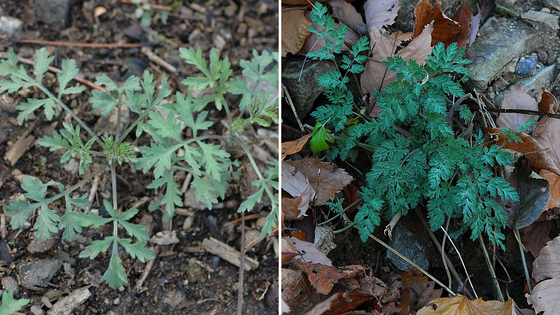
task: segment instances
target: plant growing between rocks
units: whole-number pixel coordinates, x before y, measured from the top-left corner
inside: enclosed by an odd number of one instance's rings
[[[354,98],[347,87],[349,73],[361,73],[364,69],[360,64],[367,58],[363,53],[368,51],[368,40],[363,36],[351,49],[352,60],[344,54],[340,67],[343,71],[329,73],[317,79],[324,88],[329,103],[318,108],[312,115],[317,121],[311,142],[312,149],[316,152],[328,149],[327,155],[329,159],[339,158],[343,160],[356,155],[356,146],[371,152],[373,168],[366,175],[366,185],[362,187],[361,197],[364,203],[359,207],[354,220],[360,230],[360,238],[365,242],[384,215],[387,219],[404,214],[424,202],[428,211],[430,228],[437,231],[448,218],[459,218],[460,228],[454,232],[455,237],[469,230],[473,241],[484,233],[488,236],[491,242],[503,248],[504,235],[501,231],[507,219],[498,200],[519,200],[518,195],[508,182],[493,172],[492,167],[513,164],[513,157],[496,145],[486,145],[482,134],[467,128],[461,132],[456,132],[453,125],[453,116],[457,110],[460,119],[472,128],[473,116],[466,106],[451,101],[464,95],[461,85],[467,78],[469,72],[464,66],[470,62],[462,58],[464,49],[458,50],[456,44],[452,44],[446,49],[443,44],[437,44],[423,66],[412,60],[406,63],[401,57],[390,58],[384,63],[388,69],[397,73],[397,80],[391,83],[382,91],[375,91],[376,101],[381,110],[379,118],[368,117],[364,109],[354,104]],[[323,31],[318,32],[312,27],[307,28],[326,40],[326,47],[308,54],[310,58],[324,60],[335,60],[335,54],[340,53],[345,38],[346,26],[335,28],[333,19],[326,14],[327,9],[317,2],[312,11],[312,21],[321,27]],[[333,128],[336,137],[333,146],[329,149],[328,128]]]
[[[54,58],[44,48],[36,51],[32,75],[20,64],[13,50],[8,51],[8,58],[0,63],[0,76],[10,77],[0,81],[0,92],[15,93],[22,89],[36,88],[46,96],[41,99],[31,98],[15,107],[20,111],[17,120],[21,125],[34,111],[41,110],[47,120],[53,120],[59,108],[71,116],[76,125],[64,121],[60,130],[38,140],[39,144],[51,150],[63,152],[60,160],[62,164],[73,158],[79,158],[79,175],[88,173],[81,181],[69,188],[52,180],[44,184],[38,179],[25,178],[22,185],[26,200],[16,200],[4,207],[4,212],[10,217],[13,230],[23,226],[34,211],[38,210],[34,226],[41,241],[49,239],[52,233],[63,231],[62,239],[71,243],[85,227],[98,227],[112,223],[112,233],[103,239],[94,241],[80,253],[80,257],[93,259],[110,248],[109,267],[101,279],[114,289],[128,281],[119,253],[119,246],[133,257],[143,262],[154,258],[154,252],[145,246],[149,236],[145,227],[129,222],[138,213],[137,209],[120,210],[117,186],[117,165],[129,164],[133,170],[151,171],[154,177],[148,188],[164,192],[149,208],[151,212],[161,208],[165,213],[164,220],[172,219],[176,207],[183,206],[178,185],[174,180],[175,173],[181,171],[192,174],[191,187],[196,188],[196,198],[209,208],[225,195],[227,185],[234,173],[236,163],[218,142],[225,138],[215,135],[199,135],[213,126],[213,122],[206,119],[209,112],[205,109],[212,104],[219,110],[224,110],[231,128],[231,134],[227,141],[237,141],[249,159],[258,177],[252,184],[259,188],[241,204],[238,211],[250,211],[263,197],[271,199],[271,210],[260,237],[270,234],[277,222],[278,206],[275,190],[278,190],[278,162],[269,162],[264,175],[258,168],[250,151],[240,137],[247,123],[268,127],[278,122],[277,110],[278,98],[272,93],[261,92],[262,83],[277,85],[278,53],[254,52],[253,60],[240,62],[246,80],[229,78],[232,72],[228,58],[221,60],[216,50],[212,49],[208,62],[203,58],[201,50],[181,49],[180,54],[187,63],[194,65],[203,73],[203,77],[190,77],[181,82],[189,88],[187,96],[177,91],[171,99],[172,91],[167,88],[167,78],[163,76],[158,90],[151,72],[145,71],[142,79],[132,76],[119,86],[105,74],[97,77],[96,84],[105,87],[105,91],[94,90],[90,102],[94,108],[99,108],[105,117],[116,107],[118,120],[115,135],[98,136],[62,100],[63,96],[82,93],[85,87],[68,85],[78,73],[74,60],[62,60],[62,73],[57,74],[59,88],[56,94],[43,85],[44,75]],[[108,167],[110,174],[113,200],[102,200],[109,217],[83,211],[90,205],[86,195],[78,196],[73,192]],[[242,94],[239,117],[233,118],[225,98],[226,93]],[[140,116],[125,130],[120,130],[121,109],[125,105]],[[126,139],[134,131],[137,138],[145,134],[151,138],[150,145],[137,148]],[[215,94],[196,98],[191,93],[194,89],[201,91],[207,88],[215,89]],[[64,209],[62,216],[56,206],[58,199],[63,199]],[[92,168],[94,158],[105,161],[98,168]],[[191,136],[186,137],[184,129],[189,129]]]

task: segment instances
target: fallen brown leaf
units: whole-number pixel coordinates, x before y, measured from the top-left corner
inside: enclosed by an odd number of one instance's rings
[[[289,53],[296,54],[300,51],[306,40],[309,37],[310,33],[307,27],[312,24],[304,15],[305,9],[300,7],[301,8],[283,8],[281,16],[282,16],[282,57],[285,57]]]
[[[312,134],[308,134],[308,135],[302,137],[298,139],[293,141],[283,142],[282,145],[282,160],[284,160],[286,156],[300,152],[303,147],[307,141],[311,138]]]
[[[516,109],[537,111],[539,108],[537,101],[528,94],[521,83],[520,83],[513,86],[504,96],[502,104],[502,109]],[[539,118],[537,117],[539,116],[515,113],[501,113],[496,122],[497,127],[502,128],[508,128],[518,132],[518,127],[530,120]]]
[[[428,0],[421,0],[416,6],[414,11],[415,13],[416,24],[413,33],[413,39],[420,35],[426,25],[432,24],[434,28],[431,38],[431,46],[435,46],[437,43],[442,42],[447,45],[454,41],[454,38],[458,36],[463,31],[461,26],[459,23],[448,17],[440,9],[441,2],[439,2],[433,7]]]
[[[439,298],[433,301],[428,305],[418,311],[416,315],[487,315],[516,315],[513,300],[511,299],[504,303],[497,301],[485,301],[481,299],[471,300],[462,295],[458,294],[455,297]]]
[[[322,162],[316,158],[307,158],[295,161],[286,161],[282,164],[288,164],[293,166],[295,170],[299,171],[308,179],[316,194],[316,198],[314,199],[315,205],[322,205],[335,195],[339,191],[340,191],[354,179],[347,172],[340,168],[334,169],[332,163],[326,162]],[[284,174],[284,170],[283,168],[282,174]]]
[[[499,133],[501,129],[495,128],[486,128],[486,132],[494,134],[498,139],[496,144],[505,148],[511,150],[525,154],[525,156],[529,161],[529,165],[534,172],[538,173],[543,169],[551,171],[560,176],[560,171],[547,153],[546,148],[533,138],[527,134],[515,132],[515,133],[521,140],[521,142],[506,141],[504,135]]]
[[[364,5],[364,12],[366,19],[367,28],[368,34],[375,27],[380,29],[384,26],[393,24],[400,8],[400,4],[398,0],[389,1],[373,0],[367,0]]]

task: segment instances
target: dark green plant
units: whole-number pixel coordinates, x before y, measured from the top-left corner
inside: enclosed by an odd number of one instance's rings
[[[211,50],[209,63],[202,56],[202,50],[181,49],[180,54],[187,62],[194,65],[204,74],[200,77],[189,77],[182,82],[190,90],[187,95],[177,92],[173,98],[167,86],[167,79],[164,75],[158,92],[151,72],[145,71],[142,79],[132,76],[119,86],[105,74],[97,77],[96,84],[104,87],[106,91],[93,90],[90,102],[94,108],[100,108],[102,115],[109,115],[116,107],[118,120],[115,136],[109,135],[98,137],[62,100],[64,96],[84,92],[84,87],[68,85],[78,72],[74,60],[62,60],[62,73],[57,74],[59,86],[57,96],[43,85],[44,75],[53,59],[44,48],[36,51],[32,75],[20,64],[13,50],[9,50],[7,60],[0,62],[0,76],[9,77],[0,81],[0,93],[15,93],[21,89],[36,88],[46,96],[40,99],[29,99],[16,107],[20,112],[17,119],[20,124],[37,110],[42,110],[47,120],[54,119],[57,108],[62,108],[78,125],[64,122],[60,130],[37,141],[52,151],[62,151],[61,164],[79,155],[79,175],[91,169],[88,176],[70,188],[52,180],[44,184],[39,180],[24,179],[22,186],[26,200],[13,201],[3,210],[11,219],[13,230],[23,226],[32,212],[39,210],[34,227],[40,240],[50,239],[52,233],[64,230],[61,239],[72,242],[84,227],[97,227],[112,223],[113,233],[101,240],[96,240],[80,253],[80,257],[93,258],[111,248],[109,267],[102,279],[115,289],[128,280],[117,247],[122,246],[132,257],[144,261],[154,259],[154,253],[145,246],[149,236],[145,227],[129,222],[138,213],[138,209],[119,210],[117,183],[117,164],[129,163],[132,170],[151,171],[154,177],[148,188],[164,192],[148,209],[152,210],[161,209],[164,213],[164,221],[173,217],[176,207],[183,206],[178,185],[173,178],[177,171],[183,171],[192,174],[191,187],[195,188],[195,197],[209,208],[225,195],[226,187],[235,170],[229,154],[219,143],[224,137],[209,134],[201,135],[214,124],[207,118],[209,111],[205,108],[213,104],[217,110],[224,110],[233,129],[232,140],[238,141],[250,160],[259,178],[251,184],[259,189],[242,203],[238,211],[250,211],[263,196],[271,199],[272,208],[262,232],[262,237],[271,233],[277,223],[278,203],[275,191],[278,191],[278,161],[270,163],[264,175],[259,170],[248,148],[238,137],[246,124],[253,123],[268,127],[277,121],[278,98],[272,93],[257,93],[255,87],[247,87],[242,84],[250,80],[259,83],[270,80],[277,85],[278,54],[253,52],[254,61],[241,63],[246,81],[231,80],[230,64],[227,58],[222,60],[215,49]],[[83,211],[90,205],[86,195],[76,196],[71,193],[108,167],[111,175],[112,201],[103,200],[103,205],[110,217],[104,218],[92,212],[87,213]],[[243,108],[249,108],[248,115],[233,120],[225,97],[226,93],[243,94]],[[120,130],[121,111],[124,104],[139,117],[125,130]],[[140,146],[138,155],[133,144],[127,141],[127,137],[133,130],[138,138],[145,133],[151,138],[150,146]],[[216,93],[199,98],[191,96],[193,88],[201,91],[208,87],[213,88]],[[55,201],[64,198],[64,211],[60,211]],[[102,165],[91,170],[94,158],[98,158]],[[187,127],[190,131],[189,138],[184,131]],[[59,191],[54,194],[52,187]]]
[[[458,110],[461,121],[470,122],[472,114],[464,104],[453,108],[452,98],[465,95],[460,84],[467,79],[469,72],[464,66],[470,62],[461,58],[465,50],[458,50],[455,43],[446,48],[441,43],[435,46],[425,65],[420,65],[413,60],[406,62],[400,57],[389,58],[384,64],[392,71],[397,72],[397,79],[380,92],[374,92],[381,111],[379,118],[366,117],[353,109],[353,98],[345,87],[347,80],[338,72],[329,73],[319,78],[319,83],[325,88],[330,104],[319,107],[312,115],[318,120],[315,130],[331,125],[339,138],[326,155],[330,158],[347,159],[358,145],[372,152],[372,169],[366,175],[367,183],[362,188],[363,205],[359,207],[354,221],[360,228],[360,237],[365,242],[383,215],[388,218],[398,214],[406,215],[409,210],[425,202],[432,231],[440,228],[447,217],[459,218],[460,226],[454,236],[470,230],[472,240],[485,233],[493,243],[504,247],[502,230],[507,220],[497,198],[518,200],[517,192],[501,177],[496,176],[492,170],[493,166],[514,163],[511,155],[495,145],[484,146],[481,134],[456,135],[452,127],[451,111]],[[342,31],[333,31],[332,18],[325,15],[326,11],[320,4],[315,4],[312,14],[312,21],[324,27],[323,36],[337,37],[326,46],[330,53],[340,52]],[[324,51],[310,54],[314,58],[333,60],[333,56]],[[350,53],[357,62],[363,45],[356,44]],[[345,65],[344,70],[353,69]]]

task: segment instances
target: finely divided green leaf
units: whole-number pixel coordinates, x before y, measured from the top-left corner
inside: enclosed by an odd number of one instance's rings
[[[35,224],[34,227],[37,231],[36,232],[37,238],[38,236],[41,241],[45,241],[51,238],[51,233],[57,233],[58,231],[57,222],[59,222],[60,218],[54,210],[49,209],[47,205],[43,204],[40,211]]]
[[[117,101],[109,94],[108,93],[97,90],[93,90],[92,92],[92,96],[89,100],[89,101],[92,105],[93,108],[102,108],[102,115],[106,117],[117,104]]]
[[[9,290],[5,290],[2,296],[2,304],[0,307],[0,315],[9,315],[19,311],[26,305],[29,303],[29,299],[13,299],[14,288],[10,288]]]
[[[109,247],[112,243],[114,239],[114,236],[109,236],[101,240],[97,240],[93,241],[91,245],[86,246],[82,252],[79,255],[80,258],[84,258],[88,257],[91,259],[93,259],[102,252],[106,252]]]
[[[152,250],[147,248],[145,242],[137,242],[133,244],[131,239],[119,239],[118,241],[132,257],[133,258],[138,258],[142,262],[156,258]]]
[[[73,87],[67,88],[67,84],[79,73],[79,69],[76,66],[75,60],[69,59],[64,59],[61,66],[62,72],[57,74],[58,81],[60,86],[59,91],[58,98],[60,99],[62,95],[67,94],[71,94],[80,93],[86,89],[83,87]]]
[[[32,212],[41,206],[41,203],[33,203],[31,204],[25,201],[20,200],[16,200],[11,202],[5,209],[6,215],[12,218],[10,222],[13,229],[16,229],[24,225],[27,219]]]
[[[103,276],[101,280],[106,282],[111,288],[115,289],[119,287],[124,283],[127,282],[127,278],[125,269],[122,264],[122,261],[118,255],[116,246],[114,246],[109,265],[108,269]]]
[[[38,50],[36,50],[34,57],[35,64],[32,66],[34,67],[37,79],[37,82],[41,82],[43,78],[45,72],[47,71],[50,64],[54,59],[54,56],[49,57],[49,54],[46,48],[42,48]]]
[[[166,169],[171,169],[172,161],[175,157],[175,151],[183,145],[177,144],[170,147],[166,147],[162,145],[154,143],[151,143],[149,147],[144,146],[140,148],[142,155],[138,160],[137,168],[142,168],[143,172],[145,173],[151,168],[155,166],[154,171],[154,175],[156,179],[162,176]]]

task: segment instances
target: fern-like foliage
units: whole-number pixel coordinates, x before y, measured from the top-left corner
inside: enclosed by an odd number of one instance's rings
[[[204,76],[187,78],[183,82],[189,90],[188,94],[177,92],[173,99],[166,77],[162,76],[159,90],[152,74],[146,71],[141,79],[133,75],[120,85],[105,74],[97,77],[96,84],[104,87],[106,91],[94,90],[89,102],[105,116],[115,111],[120,121],[121,106],[125,105],[139,117],[125,130],[120,130],[120,122],[114,135],[97,136],[62,100],[62,96],[83,92],[83,86],[68,86],[78,72],[74,60],[62,60],[62,73],[57,74],[59,89],[57,96],[43,85],[44,75],[54,58],[43,48],[35,53],[34,75],[30,75],[11,48],[7,54],[7,59],[0,62],[0,76],[8,78],[0,80],[0,93],[14,93],[24,88],[35,88],[43,92],[45,97],[41,99],[29,99],[15,107],[20,111],[17,122],[22,123],[35,111],[42,111],[49,121],[54,118],[58,108],[62,108],[77,124],[64,122],[60,130],[38,140],[39,144],[53,151],[62,151],[61,164],[79,156],[79,174],[89,174],[70,189],[52,180],[44,184],[38,179],[25,178],[22,185],[25,200],[16,200],[4,207],[4,212],[11,217],[12,228],[16,229],[24,225],[33,212],[37,211],[34,227],[40,240],[48,240],[54,232],[64,231],[61,237],[66,241],[73,241],[84,227],[112,224],[114,233],[87,246],[79,256],[92,258],[111,249],[109,266],[102,279],[115,289],[128,281],[119,253],[120,246],[134,258],[144,261],[154,258],[153,252],[145,246],[149,236],[144,227],[129,222],[139,211],[133,209],[119,213],[116,166],[127,162],[131,169],[153,174],[153,180],[146,188],[159,190],[160,195],[148,208],[153,211],[159,209],[164,210],[164,219],[171,219],[177,206],[183,206],[180,190],[175,178],[177,171],[188,172],[193,176],[191,187],[195,189],[195,197],[209,208],[225,196],[226,188],[234,170],[234,164],[223,146],[224,138],[207,132],[214,124],[208,117],[209,111],[206,107],[213,104],[217,110],[224,110],[238,140],[251,161],[259,178],[252,183],[259,190],[240,205],[239,211],[249,211],[263,197],[271,199],[272,208],[262,232],[262,237],[271,234],[277,223],[278,209],[278,162],[272,160],[263,175],[255,163],[251,154],[239,136],[248,123],[268,127],[278,122],[278,96],[257,90],[264,84],[277,84],[278,54],[253,52],[254,60],[241,62],[247,80],[251,80],[257,85],[249,86],[242,80],[230,80],[232,72],[228,58],[221,59],[214,48],[210,53],[209,62],[203,58],[201,50],[181,49],[180,54],[189,63],[195,65]],[[104,218],[92,212],[84,212],[90,205],[86,195],[76,196],[72,193],[97,174],[104,171],[110,168],[113,191],[113,202],[103,200],[103,205],[112,218]],[[239,117],[234,121],[225,97],[227,93],[243,94],[241,109],[248,110],[248,117]],[[137,148],[126,139],[135,129],[136,137],[147,134],[152,143]],[[197,98],[192,96],[193,89],[203,90],[208,87],[213,88],[216,93]],[[94,156],[105,160],[100,167],[91,170]],[[55,202],[60,199],[64,200],[64,207]],[[186,128],[191,136],[186,137]],[[130,237],[123,237],[125,231]]]
[[[318,79],[331,103],[320,107],[312,114],[317,120],[316,130],[332,126],[339,139],[327,154],[328,158],[346,159],[354,154],[356,146],[366,146],[372,153],[372,170],[366,174],[367,183],[362,189],[363,204],[358,210],[355,221],[360,228],[360,237],[365,242],[384,215],[388,219],[400,212],[405,216],[408,210],[426,202],[431,229],[435,230],[441,227],[447,217],[460,218],[460,227],[453,235],[457,235],[470,230],[472,240],[485,233],[493,243],[503,246],[504,234],[500,231],[505,225],[506,218],[497,198],[518,200],[517,192],[502,178],[496,176],[491,170],[493,166],[511,164],[514,158],[495,145],[484,147],[481,135],[475,135],[469,139],[457,137],[447,118],[453,104],[451,100],[464,94],[460,84],[467,79],[469,73],[465,65],[470,62],[462,58],[464,51],[453,44],[446,48],[441,43],[435,46],[425,65],[420,65],[413,60],[406,62],[400,57],[389,58],[384,64],[392,71],[397,72],[397,79],[380,92],[376,92],[376,100],[382,111],[377,119],[363,117],[353,112],[353,98],[345,87],[348,79],[339,72],[328,73]],[[323,38],[335,38],[330,42],[335,46],[340,42],[338,35],[344,33],[339,30],[334,30],[321,5],[316,3],[312,14],[323,28]],[[362,47],[356,44],[351,53],[355,61],[344,55],[342,69],[356,73],[363,71],[363,67],[348,65],[360,60]],[[327,41],[327,47],[318,52],[310,53],[310,57],[333,61],[332,55],[340,51]],[[472,113],[466,107],[460,105],[453,109],[459,111],[459,117],[467,123],[472,119]]]

